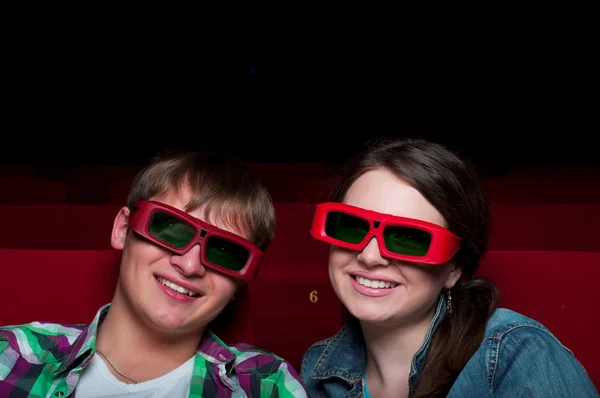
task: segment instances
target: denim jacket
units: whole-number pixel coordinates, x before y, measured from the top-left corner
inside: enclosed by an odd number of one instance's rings
[[[598,391],[582,366],[569,349],[565,347],[540,323],[508,309],[497,309],[488,322],[482,343],[458,376],[447,397],[451,398],[478,397],[510,397],[577,398],[600,397]],[[304,355],[300,372],[310,397],[363,397],[362,382],[366,367],[366,351],[360,326],[357,321],[348,321],[336,335],[313,344]],[[414,355],[409,376],[409,397],[417,386],[431,339],[445,313],[446,304],[442,295],[422,346]]]

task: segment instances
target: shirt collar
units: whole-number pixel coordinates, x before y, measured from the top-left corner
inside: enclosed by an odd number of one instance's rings
[[[319,358],[311,376],[316,379],[327,379],[331,377],[338,377],[351,384],[356,384],[362,379],[366,366],[366,350],[360,324],[357,319],[351,319],[342,328],[329,342]],[[421,348],[413,355],[411,378],[417,377],[424,363],[424,359],[432,338],[445,314],[446,308],[446,303],[443,295],[440,295],[436,306],[436,310]]]
[[[98,326],[102,321],[108,312],[110,304],[106,304],[98,310],[93,320],[89,325],[76,339],[71,347],[70,351],[64,358],[60,366],[53,373],[58,374],[68,370],[69,371],[74,369],[76,364],[80,364],[80,366],[85,367],[89,362],[95,351],[95,343]]]
[[[85,368],[90,361],[95,352],[95,345],[98,327],[108,312],[110,307],[110,303],[101,307],[97,312],[93,320],[74,341],[68,354],[64,357],[59,366],[54,372],[55,375],[68,371],[74,370],[78,367]],[[218,336],[207,328],[197,348],[197,354],[209,362],[217,364],[228,364],[235,360],[236,356],[235,352],[228,347]]]

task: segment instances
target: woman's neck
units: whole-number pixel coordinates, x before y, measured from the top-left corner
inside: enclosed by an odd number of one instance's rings
[[[423,344],[435,313],[435,307],[424,316],[412,322],[399,322],[385,325],[361,322],[361,326],[365,341],[367,356],[367,362],[366,375],[369,381],[369,389],[373,391],[382,390],[380,391],[392,390],[408,386],[408,379],[411,369],[413,357]]]

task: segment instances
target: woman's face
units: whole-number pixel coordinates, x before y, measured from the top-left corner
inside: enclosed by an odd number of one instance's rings
[[[374,237],[360,252],[333,246],[330,251],[329,272],[331,283],[341,301],[357,319],[371,323],[396,323],[417,322],[432,314],[440,294],[444,287],[451,288],[460,276],[461,272],[451,263],[440,265],[426,265],[400,261],[382,257],[379,250],[378,243]],[[377,212],[427,221],[445,227],[445,221],[441,214],[415,189],[385,169],[376,169],[368,172],[357,179],[346,193],[344,203]],[[373,293],[373,289],[364,289],[373,285],[377,286],[378,294]]]

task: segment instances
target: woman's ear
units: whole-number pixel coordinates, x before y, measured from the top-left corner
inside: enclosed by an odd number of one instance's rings
[[[119,211],[114,220],[111,238],[111,245],[114,249],[121,250],[123,249],[126,235],[128,228],[128,223],[130,211],[127,207],[122,207]]]
[[[450,272],[444,285],[446,289],[451,289],[457,282],[460,278],[462,274],[462,269],[455,264],[453,264]]]

